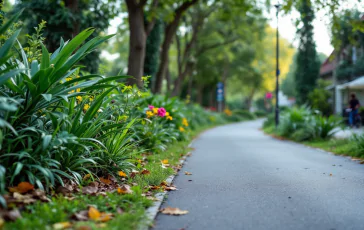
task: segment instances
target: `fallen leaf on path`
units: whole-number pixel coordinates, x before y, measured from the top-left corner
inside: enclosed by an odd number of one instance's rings
[[[189,152],[185,155],[188,157],[190,157],[192,154],[193,153]]]
[[[101,182],[107,185],[111,184],[111,180],[107,178],[101,177],[99,178]]]
[[[161,212],[162,213],[168,215],[184,215],[188,213],[189,212],[185,210],[181,210],[178,208],[177,208],[168,207],[164,208],[160,210]]]
[[[12,192],[17,192],[22,194],[32,190],[34,190],[34,186],[28,182],[21,182],[17,185],[19,186],[13,187],[9,187],[9,191]]]
[[[70,222],[61,222],[53,224],[53,229],[59,230],[62,229],[70,228],[72,225]]]
[[[185,175],[192,175],[192,173],[185,171]]]
[[[333,174],[330,174],[331,177]]]

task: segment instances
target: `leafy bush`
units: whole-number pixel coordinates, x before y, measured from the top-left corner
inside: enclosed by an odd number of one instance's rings
[[[256,115],[252,113],[247,110],[234,110],[233,113],[234,114],[241,117],[242,118],[246,120],[252,120],[256,119]]]
[[[24,49],[20,43],[15,43],[20,29],[12,32],[1,44],[0,53],[3,58],[0,61],[0,128],[0,194],[6,193],[6,187],[14,185],[22,181],[27,181],[39,188],[47,190],[63,184],[66,179],[80,184],[83,177],[88,174],[93,178],[104,176],[116,176],[119,171],[129,172],[134,166],[132,159],[135,154],[147,151],[154,153],[164,150],[169,143],[186,139],[188,131],[204,126],[222,123],[226,121],[222,115],[207,111],[197,105],[188,104],[176,98],[153,95],[147,91],[142,91],[135,87],[124,85],[121,81],[129,76],[118,76],[108,77],[84,72],[77,64],[101,44],[113,36],[96,37],[88,40],[94,30],[90,29],[84,30],[72,40],[60,43],[60,47],[52,55],[42,43],[41,29],[37,30],[36,36],[29,36],[33,45],[31,51]],[[20,15],[16,15],[0,28],[0,34],[9,33],[9,29]],[[152,111],[149,105],[157,107],[166,112],[150,115]],[[143,78],[145,85],[148,85],[148,78]],[[5,202],[0,195],[0,204]]]
[[[288,109],[281,113],[279,127],[278,125],[277,134],[284,137],[292,139],[299,142],[304,141],[316,139],[328,139],[332,137],[336,132],[340,130],[342,119],[334,116],[326,117],[316,113],[306,106],[301,106]],[[274,125],[274,116],[272,113],[263,124],[264,128],[266,128]]]
[[[268,113],[266,111],[260,110],[258,110],[254,112],[255,116],[258,117],[265,117]]]

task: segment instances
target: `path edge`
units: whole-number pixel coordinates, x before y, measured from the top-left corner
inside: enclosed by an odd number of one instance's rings
[[[158,200],[159,201],[154,201],[153,205],[146,210],[146,223],[142,225],[139,229],[140,230],[147,230],[151,228],[154,221],[159,212],[159,210],[163,203],[167,194],[168,194],[168,191],[164,191],[159,193],[158,192],[155,196]],[[206,129],[208,130],[205,130],[199,134],[188,144],[188,148],[192,148],[193,143],[200,137],[200,135],[204,133],[210,129]],[[166,179],[168,186],[170,186],[174,180],[178,173],[170,176]],[[183,166],[187,158],[187,154],[179,160],[179,164]]]

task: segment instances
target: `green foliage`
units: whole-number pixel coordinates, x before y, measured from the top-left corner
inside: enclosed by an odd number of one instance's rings
[[[14,8],[14,12],[18,12],[20,9],[24,9],[24,13],[22,14],[22,18],[27,26],[27,33],[33,34],[34,28],[44,20],[47,22],[47,26],[44,30],[45,44],[50,52],[54,52],[58,47],[61,38],[69,40],[76,36],[81,31],[91,27],[96,29],[95,33],[88,38],[91,39],[101,34],[101,32],[107,29],[109,25],[109,20],[113,18],[117,13],[117,7],[115,1],[101,1],[97,0],[83,1],[57,1],[39,0],[35,1],[31,0],[20,0]],[[85,65],[87,70],[90,72],[96,72],[99,64],[99,56],[100,52],[95,50],[94,52],[83,58],[81,64]]]
[[[297,95],[296,99],[297,103],[301,105],[307,103],[308,99],[308,93],[314,89],[319,73],[320,64],[318,58],[316,51],[316,47],[315,42],[313,38],[313,27],[312,23],[315,17],[309,0],[303,0],[299,7],[299,11],[301,15],[301,26],[297,31],[300,41],[297,57],[297,65],[295,75],[296,91]]]
[[[314,109],[318,110],[322,114],[325,116],[329,116],[332,112],[332,107],[330,103],[328,101],[331,96],[329,91],[328,91],[324,88],[329,85],[323,80],[319,80],[318,83],[318,87],[309,93],[308,98],[310,106]]]
[[[276,131],[277,135],[287,138],[292,139],[299,142],[306,141],[310,141],[320,139],[329,139],[339,130],[342,123],[342,119],[335,116],[325,117],[312,111],[312,110],[305,106],[289,108],[282,112],[280,118],[280,122]],[[270,115],[264,123],[263,127],[266,129],[270,127],[274,127],[274,116]]]
[[[153,28],[149,35],[148,34],[146,45],[146,51],[144,65],[144,75],[152,76],[151,77],[152,81],[154,81],[155,77],[156,74],[158,70],[159,58],[159,52],[162,36],[163,28],[163,24],[161,20],[157,19]]]

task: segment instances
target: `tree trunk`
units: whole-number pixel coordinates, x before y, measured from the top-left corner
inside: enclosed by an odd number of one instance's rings
[[[203,85],[199,85],[198,88],[196,100],[197,103],[202,106],[203,102],[203,93],[204,87]]]
[[[70,10],[72,13],[74,18],[72,32],[72,37],[74,37],[78,35],[80,31],[80,26],[79,13],[80,15],[79,8],[79,0],[66,0],[65,2],[65,6],[70,9]]]
[[[128,18],[130,30],[129,48],[128,67],[128,73],[126,73],[134,78],[128,78],[128,84],[131,85],[137,84],[136,85],[141,88],[143,84],[141,79],[143,75],[145,54],[146,42],[146,37],[147,37],[144,25],[144,18],[143,5],[138,4],[133,0],[125,0],[127,5],[128,11]]]
[[[209,97],[210,95],[209,100],[209,107],[215,107],[214,98],[215,100],[215,88],[213,87],[212,86],[210,90],[210,94]]]
[[[250,110],[252,103],[255,92],[255,89],[257,88],[253,87],[249,96],[247,99],[247,109]]]
[[[163,42],[160,59],[160,64],[158,72],[157,72],[155,88],[154,89],[154,93],[161,93],[163,80],[165,75],[168,62],[169,54],[169,49],[171,45],[173,40],[173,35],[174,37],[178,28],[179,22],[183,14],[187,9],[198,1],[199,0],[190,0],[192,1],[187,1],[185,2],[179,7],[175,10],[175,13],[173,21],[168,24],[165,28],[165,36]]]

